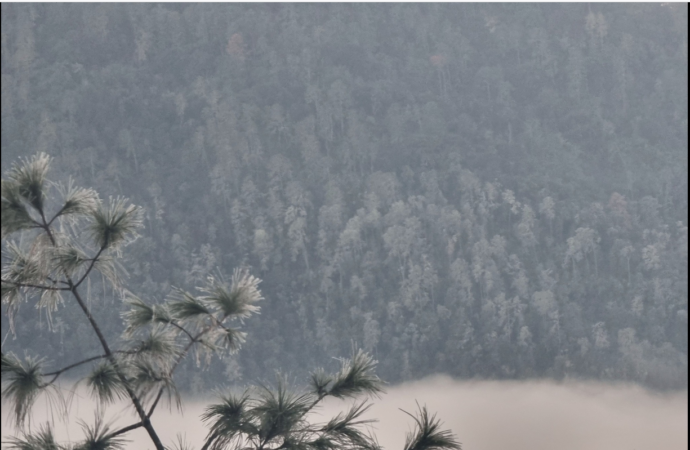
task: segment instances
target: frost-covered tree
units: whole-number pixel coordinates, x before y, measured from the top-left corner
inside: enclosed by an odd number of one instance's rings
[[[236,324],[259,312],[259,279],[238,268],[228,281],[220,274],[211,275],[194,293],[175,287],[162,304],[149,304],[123,287],[123,270],[118,263],[124,246],[136,239],[143,220],[142,209],[119,197],[104,203],[94,190],[75,187],[71,180],[66,184],[47,182],[50,157],[42,153],[15,165],[2,180],[2,299],[12,332],[20,303],[31,302],[47,313],[49,326],[58,307],[73,301],[80,308],[103,352],[58,368],[50,367],[45,358],[19,357],[13,353],[2,353],[2,401],[8,403],[21,435],[8,438],[7,448],[24,450],[67,449],[125,449],[125,434],[143,427],[157,450],[167,449],[150,420],[163,397],[181,408],[181,401],[174,379],[175,370],[189,353],[205,361],[237,351],[246,338]],[[251,386],[241,395],[224,395],[204,413],[201,420],[210,427],[202,450],[241,449],[379,449],[376,438],[365,432],[371,420],[361,418],[370,406],[367,398],[382,393],[384,383],[373,373],[377,362],[362,351],[355,351],[351,359],[343,359],[340,370],[332,375],[320,369],[312,374],[310,386],[302,392],[290,391],[281,377],[276,386]],[[113,430],[98,413],[93,427],[84,423],[85,438],[76,444],[58,444],[49,424],[34,431],[26,426],[36,399],[42,394],[52,396],[64,414],[68,413],[60,377],[79,367],[90,366],[90,372],[81,380],[102,406],[120,398],[130,402],[137,416],[135,423]],[[123,314],[124,328],[118,349],[106,337],[81,290],[96,271],[109,281],[112,289],[122,297],[127,309]],[[459,449],[460,445],[451,433],[440,429],[440,422],[422,407],[415,418],[417,429],[409,435],[404,450]],[[325,423],[312,423],[307,415],[326,397],[362,399],[348,410]],[[51,205],[55,192],[63,197],[57,208]],[[189,448],[181,441],[178,448]]]

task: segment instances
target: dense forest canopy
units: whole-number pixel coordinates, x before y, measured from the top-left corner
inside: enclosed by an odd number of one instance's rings
[[[637,381],[664,389],[687,385],[687,9],[685,4],[36,4],[3,3],[2,8],[2,171],[18,157],[44,152],[54,157],[53,179],[75,177],[78,184],[131,199],[146,208],[146,232],[126,252],[130,287],[151,301],[163,298],[173,285],[187,288],[199,284],[211,270],[245,266],[265,280],[263,313],[245,326],[251,337],[242,353],[202,374],[185,367],[176,378],[195,392],[223,382],[266,377],[277,367],[296,375],[330,363],[330,356],[347,354],[355,341],[377,357],[382,378],[395,382],[440,372],[463,378],[583,377]],[[37,349],[68,361],[93,353],[88,327],[73,308],[65,307],[54,313],[49,332],[29,320],[17,320],[17,340],[5,339],[3,348],[31,353]],[[122,304],[94,281],[88,295],[107,298],[93,307],[111,338],[120,333]]]

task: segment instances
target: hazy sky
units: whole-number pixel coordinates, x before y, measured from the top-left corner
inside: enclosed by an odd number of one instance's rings
[[[372,408],[370,416],[381,419],[376,426],[378,439],[385,449],[402,449],[405,433],[412,426],[412,420],[397,408],[415,411],[415,399],[437,413],[447,428],[452,429],[466,450],[613,450],[686,449],[688,445],[687,418],[688,397],[686,391],[669,394],[656,394],[634,385],[614,385],[599,383],[510,382],[458,382],[446,377],[434,377],[420,381],[387,388],[387,394]],[[179,431],[198,449],[205,433],[198,418],[207,402],[199,400],[186,400],[184,416],[161,408],[155,415],[153,421],[163,436],[164,443],[170,444]],[[94,407],[90,401],[82,399],[73,406],[74,415],[92,421]],[[127,448],[142,449],[152,448],[145,432],[139,430],[128,435],[132,440]],[[339,411],[338,406],[347,404],[332,400],[319,411],[326,417]],[[68,429],[72,439],[80,437],[79,426],[71,422]],[[124,409],[124,405],[108,409],[107,419]],[[65,437],[64,425],[57,423],[59,439]],[[135,420],[122,417],[118,422],[124,425]],[[34,416],[38,421],[45,420],[43,414]],[[3,411],[3,424],[8,423]],[[3,437],[9,428],[3,427]]]

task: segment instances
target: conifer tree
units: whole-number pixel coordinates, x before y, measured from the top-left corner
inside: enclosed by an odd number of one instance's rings
[[[143,427],[157,450],[190,448],[183,442],[166,447],[150,420],[163,397],[182,408],[180,396],[174,380],[175,370],[190,352],[207,360],[213,355],[223,356],[239,349],[246,337],[237,324],[259,312],[259,279],[237,268],[229,280],[219,273],[211,275],[193,292],[174,287],[162,304],[151,304],[132,293],[123,286],[123,270],[118,263],[124,247],[136,239],[143,222],[142,209],[119,197],[104,203],[93,189],[76,188],[71,180],[65,184],[49,182],[46,178],[51,158],[42,153],[14,165],[2,182],[2,299],[12,332],[19,305],[31,301],[52,320],[52,314],[65,304],[74,303],[80,308],[103,352],[58,368],[50,367],[45,358],[20,358],[12,353],[2,353],[2,402],[10,404],[13,420],[22,435],[8,438],[8,449],[41,450],[51,449],[108,450],[125,449],[126,433]],[[312,374],[309,388],[302,392],[290,390],[281,376],[275,386],[260,385],[247,388],[241,395],[222,394],[218,402],[207,407],[201,419],[210,428],[201,450],[243,449],[266,450],[288,449],[319,450],[380,448],[373,436],[365,432],[371,420],[361,418],[370,406],[368,398],[383,393],[383,382],[374,374],[376,361],[360,349],[349,359],[342,359],[340,371],[330,374],[321,369]],[[55,441],[50,424],[33,431],[26,427],[38,395],[49,395],[67,413],[64,389],[59,383],[60,377],[79,367],[90,366],[90,372],[80,381],[103,406],[120,398],[131,403],[138,420],[127,426],[113,429],[97,413],[94,425],[84,424],[84,439],[79,443],[63,445]],[[121,344],[117,349],[107,338],[81,292],[85,282],[98,271],[126,303]],[[450,432],[440,430],[440,422],[423,407],[414,419],[417,427],[408,437],[405,450],[460,449],[460,445]],[[326,397],[360,399],[347,411],[324,423],[313,423],[307,415]],[[57,209],[51,203],[56,192],[63,198]]]

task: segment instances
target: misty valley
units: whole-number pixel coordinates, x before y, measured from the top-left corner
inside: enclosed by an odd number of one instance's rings
[[[2,3],[2,448],[10,450],[230,450],[501,450],[687,449],[688,318],[687,7],[679,3],[514,3],[313,3]]]

